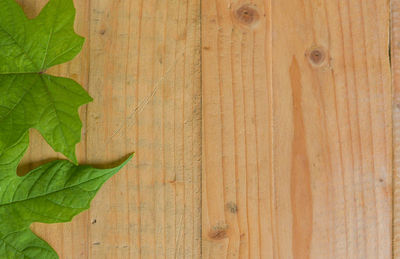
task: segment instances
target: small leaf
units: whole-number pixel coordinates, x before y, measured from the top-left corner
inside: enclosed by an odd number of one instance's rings
[[[0,154],[7,147],[14,144],[31,128],[35,128],[39,131],[54,150],[62,153],[76,164],[75,145],[80,141],[82,124],[79,118],[77,109],[92,100],[80,85],[70,79],[50,76],[42,73],[49,67],[69,61],[79,53],[84,42],[83,38],[75,33],[73,29],[75,11],[72,0],[50,0],[37,17],[31,20],[27,18],[18,4],[13,0],[0,0],[0,121]]]

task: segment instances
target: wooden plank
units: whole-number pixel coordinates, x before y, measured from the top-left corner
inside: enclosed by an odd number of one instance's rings
[[[241,6],[241,2],[202,0],[202,57],[203,121],[203,196],[203,258],[272,258],[273,254],[272,229],[273,223],[271,219],[273,202],[271,198],[272,191],[271,178],[272,155],[271,122],[271,62],[266,58],[270,56],[270,6],[263,1],[256,1],[252,4]]]
[[[379,0],[373,1],[305,0],[259,1],[203,0],[202,6],[203,172],[203,227],[203,258],[391,258],[392,155],[391,84],[388,51],[389,1]]]
[[[279,144],[275,152],[280,161],[274,161],[275,167],[277,197],[293,208],[290,217],[280,217],[285,213],[284,206],[279,206],[280,234],[290,223],[292,234],[282,238],[283,243],[288,238],[292,244],[292,249],[282,249],[283,257],[291,250],[295,256],[300,251],[315,258],[389,258],[391,254],[391,186],[392,159],[391,150],[391,89],[388,45],[389,7],[387,1],[304,1],[285,1],[273,7],[273,14],[286,11],[291,20],[287,21],[277,18],[275,31],[279,34],[273,48],[273,68],[278,62],[273,78],[279,82],[279,88],[274,84],[274,108],[276,131],[275,143],[290,143],[294,148],[295,143],[287,140],[290,135],[303,139],[305,143],[299,141],[304,150],[297,150],[288,145]],[[287,159],[298,155],[304,164],[294,171]],[[312,209],[312,215],[306,214],[302,203],[308,204],[306,208]],[[282,95],[290,98],[289,103],[280,102]],[[288,11],[282,8],[285,4],[293,6]],[[287,27],[293,29],[281,34]],[[289,73],[285,72],[283,66],[289,68]],[[285,186],[292,180],[290,189]],[[303,125],[295,120],[302,120]],[[294,88],[302,89],[294,92]]]
[[[393,189],[394,187],[393,196],[393,258],[400,258],[400,0],[391,0],[391,59],[392,71],[393,93],[393,151],[394,163]]]
[[[108,0],[75,1],[77,12],[76,30],[88,39],[80,56],[68,64],[52,69],[51,73],[74,78],[85,86],[95,101],[81,110],[84,127],[83,140],[78,149],[80,162],[105,166],[133,151],[137,152],[135,159],[128,167],[109,181],[94,200],[90,211],[75,218],[72,223],[51,225],[35,224],[34,230],[53,245],[63,258],[200,258],[201,204],[200,184],[201,174],[201,99],[200,76],[200,0],[145,1],[141,0],[118,1]],[[37,165],[36,161],[54,157],[54,153],[37,134],[33,133],[31,147],[21,168],[27,170]],[[46,1],[21,0],[22,7],[32,16],[37,13]]]
[[[390,75],[387,50],[389,5],[384,1],[356,1],[284,0],[277,2],[255,1],[203,0],[203,165],[203,258],[389,258],[391,254],[391,104]],[[149,1],[133,0],[123,2],[92,0],[78,2],[77,32],[90,37],[82,54],[71,63],[52,69],[52,73],[72,77],[87,86],[96,101],[81,111],[86,125],[82,144],[78,148],[80,161],[94,163],[111,162],[133,150],[139,152],[134,164],[112,180],[95,200],[91,211],[78,217],[70,224],[45,225],[37,224],[33,229],[53,244],[64,258],[79,258],[200,257],[200,93],[198,49],[199,45],[199,1]],[[31,168],[55,155],[37,134],[33,133],[31,147],[21,169]],[[46,1],[20,1],[30,15],[35,14]]]

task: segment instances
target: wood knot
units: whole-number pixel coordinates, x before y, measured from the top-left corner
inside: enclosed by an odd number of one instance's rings
[[[306,56],[307,56],[309,61],[311,65],[316,66],[322,66],[324,63],[326,59],[326,51],[321,47],[312,47],[306,52]]]
[[[219,224],[217,225],[216,225],[209,231],[208,236],[210,239],[215,240],[221,240],[227,238],[227,232],[228,226],[225,224]]]
[[[238,210],[237,205],[236,203],[232,202],[228,202],[226,205],[226,209],[233,214],[237,213]]]
[[[250,28],[254,28],[255,26],[258,22],[260,18],[259,12],[257,11],[256,6],[247,3],[233,9],[233,16],[238,23],[244,27]]]

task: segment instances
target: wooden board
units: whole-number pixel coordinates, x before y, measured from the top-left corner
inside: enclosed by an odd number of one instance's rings
[[[200,205],[201,153],[201,99],[200,76],[200,0],[146,0],[117,1],[113,0],[76,0],[75,4],[77,9],[76,31],[87,38],[82,54],[72,62],[52,69],[51,73],[74,78],[88,89],[95,101],[81,110],[81,117],[84,122],[83,142],[78,146],[79,162],[107,165],[135,151],[136,156],[126,169],[111,179],[103,188],[93,202],[91,210],[75,218],[72,223],[51,225],[35,224],[34,230],[53,245],[63,259],[87,258],[122,258],[199,258],[200,253],[201,209]],[[33,132],[31,147],[20,170],[28,170],[44,159],[53,158],[54,153],[37,134]],[[32,18],[47,1],[20,0],[21,5]]]
[[[392,0],[391,3],[391,55],[392,75],[393,89],[393,137],[394,167],[393,186],[394,190],[393,193],[393,258],[400,258],[400,0]]]
[[[246,1],[202,0],[203,167],[202,193],[203,217],[203,258],[391,258],[392,181],[391,86],[388,46],[389,38],[389,6],[386,0],[367,1],[317,0]]]
[[[77,13],[76,30],[87,39],[83,52],[73,62],[51,69],[50,73],[73,78],[85,86],[95,101],[80,110],[84,125],[82,142],[78,147],[79,162],[107,166],[134,150],[138,154],[128,167],[106,184],[92,204],[92,208],[74,219],[72,223],[51,225],[35,224],[33,230],[52,244],[63,258],[285,258],[289,259],[316,258],[390,258],[392,254],[392,97],[388,47],[389,37],[389,3],[385,0],[358,1],[326,0],[217,0],[183,0],[127,0],[76,0]],[[50,159],[58,157],[36,132],[31,131],[32,143],[19,171],[25,172]],[[30,17],[34,16],[47,1],[18,0]],[[395,255],[398,226],[394,221]],[[395,60],[398,45],[393,45],[392,52]],[[393,117],[397,117],[396,94]]]

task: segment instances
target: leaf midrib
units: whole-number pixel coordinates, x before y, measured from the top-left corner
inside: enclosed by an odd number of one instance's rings
[[[71,189],[78,186],[100,178],[107,174],[106,172],[106,174],[93,178],[90,179],[86,181],[78,183],[79,184],[72,185],[65,188],[54,191],[47,193],[35,196],[25,199],[22,200],[22,199],[0,204],[0,207],[8,206],[16,204],[22,202],[30,201],[31,200],[44,197],[50,195],[63,191]]]
[[[0,29],[6,33],[9,37],[10,38],[14,41],[16,46],[21,50],[22,50],[23,53],[28,59],[31,63],[38,71],[39,74],[40,70],[33,60],[31,56],[29,56],[28,52],[23,48],[13,36],[6,30],[4,28],[0,22]]]
[[[55,108],[54,100],[51,98],[53,97],[50,92],[47,85],[44,80],[43,77],[43,75],[47,75],[48,74],[34,73],[25,73],[28,74],[33,75],[38,75],[39,79],[43,84],[46,92],[49,97],[51,103],[56,114],[58,121],[60,121],[58,116],[56,106]],[[31,91],[34,86],[34,84],[32,84],[21,97],[9,110],[6,114],[0,117],[0,122],[7,118],[16,108],[20,104],[27,94],[31,92]],[[63,131],[63,136],[65,142],[65,135]],[[26,74],[24,73],[19,73],[22,74]],[[15,72],[14,75],[16,74]]]
[[[43,73],[39,72],[0,72],[0,75],[21,75],[28,74],[30,75],[35,74],[39,74],[39,75]]]
[[[62,124],[60,119],[59,117],[58,110],[53,99],[53,95],[52,95],[46,82],[42,76],[43,75],[39,75],[40,79],[42,82],[44,87],[47,94],[50,98],[50,103],[53,109],[56,116],[57,120],[59,123],[60,126]],[[61,129],[63,139],[65,143],[67,143],[64,130],[62,127],[60,127]]]

